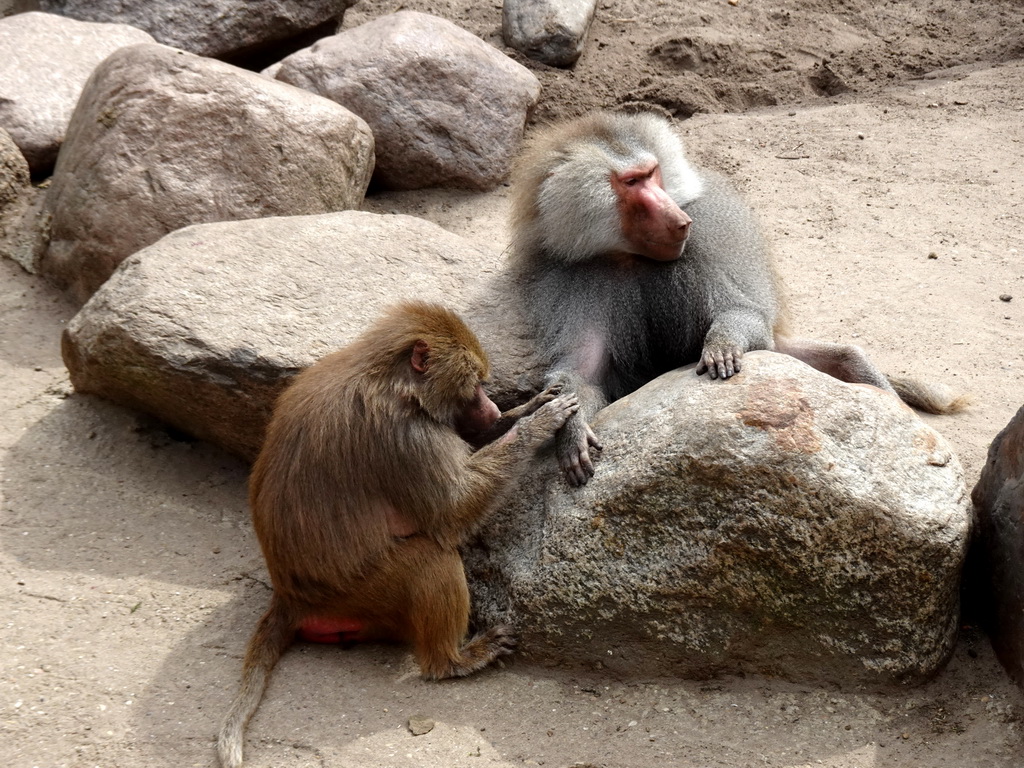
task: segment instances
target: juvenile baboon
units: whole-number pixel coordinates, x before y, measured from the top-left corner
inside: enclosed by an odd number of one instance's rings
[[[557,387],[544,391],[517,413],[527,415],[496,441],[474,452],[462,437],[488,432],[500,415],[481,385],[488,375],[488,361],[478,341],[457,315],[437,305],[410,302],[397,306],[350,345],[301,372],[279,398],[250,480],[250,507],[273,587],[270,606],[256,627],[244,659],[241,688],[219,733],[218,752],[223,768],[241,765],[244,727],[260,703],[270,672],[297,633],[313,641],[391,639],[412,643],[424,678],[436,679],[468,675],[511,651],[515,642],[509,627],[495,626],[464,642],[468,627],[469,595],[458,546],[527,467],[531,458],[577,408],[575,396],[559,396]]]
[[[599,113],[557,126],[540,135],[518,163],[513,182],[513,265],[522,294],[520,300],[537,333],[541,350],[549,366],[548,381],[580,396],[580,408],[556,437],[558,460],[571,485],[585,484],[594,472],[590,451],[601,446],[588,424],[598,409],[672,368],[697,362],[696,373],[725,379],[740,370],[743,352],[762,349],[784,352],[844,381],[870,384],[898,395],[913,406],[936,414],[957,411],[964,403],[941,388],[884,376],[857,347],[789,337],[778,277],[754,215],[723,177],[688,163],[680,141],[666,120],[652,114],[634,115]]]

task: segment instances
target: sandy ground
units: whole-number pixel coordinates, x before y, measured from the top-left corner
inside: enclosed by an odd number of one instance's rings
[[[534,67],[546,88],[537,121],[642,99],[687,120],[680,127],[696,160],[730,173],[760,212],[790,293],[796,326],[807,335],[862,344],[886,370],[945,381],[975,395],[969,412],[928,421],[953,443],[973,487],[992,437],[1024,402],[1024,210],[1021,183],[1024,160],[1024,8],[1014,1],[794,2],[715,2],[602,2],[587,51],[573,73]],[[0,645],[0,763],[12,767],[176,768],[213,765],[213,737],[237,682],[244,643],[268,596],[266,577],[244,504],[245,465],[217,450],[166,431],[151,419],[71,391],[59,352],[59,334],[75,310],[47,286],[7,261],[0,263],[0,569]],[[545,766],[645,767],[1019,768],[1024,762],[1021,691],[1004,676],[984,635],[967,625],[948,667],[927,685],[883,691],[825,689],[763,678],[620,680],[589,672],[536,669],[518,660],[463,681],[421,683],[410,655],[401,648],[297,646],[286,656],[248,733],[248,764],[255,767],[430,768]],[[440,191],[384,195],[368,199],[366,209],[417,214],[490,246],[505,241],[506,188],[487,195]],[[404,6],[442,14],[498,43],[499,3],[403,2]],[[347,26],[399,6],[363,1],[349,12]],[[404,726],[412,714],[436,720],[433,731],[414,738]]]

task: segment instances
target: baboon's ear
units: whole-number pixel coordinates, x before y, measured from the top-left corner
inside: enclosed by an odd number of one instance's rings
[[[411,357],[411,365],[414,370],[419,373],[425,373],[429,366],[429,345],[424,340],[418,340],[414,345]]]

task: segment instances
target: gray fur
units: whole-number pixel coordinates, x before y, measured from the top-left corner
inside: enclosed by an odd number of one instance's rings
[[[722,176],[693,167],[684,156],[682,144],[665,120],[653,115],[597,114],[557,128],[538,142],[517,173],[517,196],[514,202],[513,262],[520,275],[521,303],[534,326],[549,371],[548,383],[578,393],[581,408],[558,435],[556,448],[563,471],[574,486],[586,483],[593,471],[589,450],[601,446],[587,424],[601,407],[675,367],[704,360],[711,376],[727,377],[739,369],[739,359],[745,350],[774,348],[774,330],[782,310],[768,251],[753,213]],[[681,259],[662,263],[630,254],[630,245],[623,236],[611,175],[649,162],[658,160],[666,193],[694,220]]]
[[[580,369],[574,362],[588,328],[597,331],[607,340],[606,362],[599,380],[593,380],[608,401],[618,399],[660,374],[679,366],[699,361],[708,333],[716,344],[737,346],[741,351],[773,348],[773,330],[781,309],[768,252],[753,213],[722,176],[685,164],[690,186],[680,183],[677,168],[686,161],[681,155],[660,158],[667,190],[694,222],[682,258],[673,262],[657,262],[637,257],[628,265],[606,258],[610,252],[625,250],[617,231],[598,249],[595,244],[585,258],[554,251],[548,245],[515,256],[524,275],[522,300],[535,327],[554,380],[556,371]],[[554,171],[542,184],[537,203],[544,207],[546,187],[558,190],[559,204],[556,233],[568,233],[589,227],[596,192],[571,194],[578,166],[572,162]],[[638,158],[652,154],[635,141],[650,137],[649,121],[659,118],[614,116],[617,129],[626,130],[635,118],[643,130],[631,138]],[[600,178],[627,165],[621,156],[588,150],[588,159],[595,162],[603,156],[604,166],[589,168],[591,177]],[[656,135],[656,144],[682,153],[681,143]],[[607,221],[617,222],[617,214],[601,201],[599,214]],[[700,195],[687,201],[685,195],[692,194],[693,180],[699,180]],[[519,247],[534,248],[536,242],[525,242]]]
[[[548,383],[579,395],[580,408],[556,437],[558,460],[571,485],[583,485],[594,472],[589,449],[601,447],[587,424],[601,407],[675,367],[698,362],[696,373],[724,379],[739,371],[743,352],[774,348],[844,381],[872,384],[932,413],[950,413],[962,409],[967,401],[933,385],[888,379],[858,347],[787,337],[777,275],[755,216],[724,177],[691,165],[667,121],[654,115],[616,115],[600,113],[560,126],[541,137],[518,170],[513,208],[513,260],[524,310],[533,324],[548,371]],[[659,262],[636,255],[623,234],[611,176],[649,163],[653,157],[660,166],[663,189],[693,221],[680,259]]]

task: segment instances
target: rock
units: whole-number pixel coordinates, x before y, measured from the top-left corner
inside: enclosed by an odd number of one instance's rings
[[[294,37],[336,18],[340,20],[346,10],[356,0],[147,0],[143,2],[126,2],[122,0],[40,0],[41,10],[82,20],[128,24],[148,32],[159,42],[204,56],[217,57],[238,56],[264,47],[273,42]]]
[[[503,0],[502,31],[505,43],[532,59],[551,66],[569,67],[576,63],[583,50],[587,35],[595,14],[597,0]]]
[[[692,367],[668,373],[600,412],[593,425],[604,445],[593,480],[581,489],[568,488],[551,457],[540,462],[486,526],[466,556],[479,626],[507,623],[518,629],[520,653],[543,663],[603,665],[618,674],[705,677],[725,672],[752,672],[796,680],[851,684],[919,680],[937,671],[953,650],[958,626],[958,584],[971,522],[962,469],[946,442],[897,399],[866,386],[844,384],[783,355],[759,351],[745,356],[743,373],[725,382],[695,376]]]
[[[430,732],[435,727],[435,723],[432,719],[420,716],[411,716],[408,721],[407,726],[412,735],[417,736],[424,735]]]
[[[111,53],[123,46],[154,41],[148,33],[122,24],[94,24],[31,11],[0,19],[0,126],[9,132],[25,156],[33,172],[47,174],[52,168],[73,110],[86,81],[97,65]]]
[[[977,578],[984,604],[983,617],[999,659],[1010,674],[1019,684],[1024,685],[1024,406],[994,439],[989,449],[987,461],[972,495],[978,521],[978,532],[973,559],[980,572]]]
[[[31,10],[34,10],[37,6],[37,0],[0,0],[0,17],[4,17]]]
[[[433,224],[412,217],[348,212],[315,216],[287,217],[200,225],[178,230],[129,258],[68,324],[61,345],[74,387],[153,414],[188,433],[213,442],[250,460],[256,456],[275,396],[294,373],[355,338],[387,305],[406,297],[440,302],[460,311],[468,302],[467,277],[488,271],[499,257]]]
[[[43,197],[42,191],[30,185],[30,175],[28,163],[8,133],[0,127],[0,256],[12,259],[30,273],[35,273],[37,265],[41,210]]]
[[[411,189],[441,185],[482,189],[493,187],[506,177],[521,140],[525,121],[540,95],[540,83],[529,71],[477,37],[445,20],[414,11],[404,11],[379,18],[321,41],[284,59],[276,71],[276,78],[330,98],[361,116],[372,127],[378,152],[374,181],[391,189]]]
[[[47,197],[46,208],[52,216],[49,244],[40,266],[43,273],[83,301],[102,284],[124,258],[177,228],[195,223],[274,216],[315,214],[353,208],[361,203],[373,167],[373,138],[365,123],[338,104],[233,66],[155,44],[146,44],[119,49],[100,65],[88,82],[72,118]]]
[[[30,186],[30,176],[29,169],[26,159],[8,132],[0,127],[0,217],[10,210],[19,200],[23,198]]]

